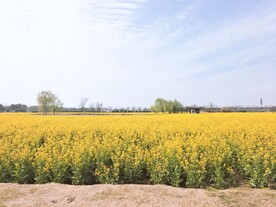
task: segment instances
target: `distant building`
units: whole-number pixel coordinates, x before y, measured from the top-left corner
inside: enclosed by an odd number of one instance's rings
[[[193,106],[195,107],[186,107],[186,110],[185,108],[186,113],[196,113],[197,114],[203,111],[204,111],[204,107],[199,107]]]

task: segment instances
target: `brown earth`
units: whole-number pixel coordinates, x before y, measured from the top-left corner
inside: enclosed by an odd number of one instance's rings
[[[52,206],[56,207],[65,206],[79,207],[88,206],[159,206],[177,206],[186,207],[191,206],[206,207],[210,206],[224,207],[228,206],[235,207],[241,206],[266,207],[276,207],[276,190],[270,189],[252,189],[247,187],[222,190],[217,190],[212,188],[204,189],[193,189],[177,188],[161,185],[104,185],[76,186],[50,183],[41,185],[23,185],[7,183],[0,183],[0,207],[6,207],[11,206],[18,207],[20,206],[25,207],[34,206],[41,207]]]

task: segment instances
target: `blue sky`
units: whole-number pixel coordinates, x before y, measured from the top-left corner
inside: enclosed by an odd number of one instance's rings
[[[265,105],[276,105],[276,0],[233,0],[229,1],[213,0],[69,0],[0,0],[0,104],[24,103],[30,105],[36,104],[37,94],[43,90],[50,90],[59,96],[65,106],[78,107],[82,97],[89,98],[88,104],[100,101],[106,106],[120,107],[131,106],[150,106],[157,97],[180,100],[184,105],[207,105],[211,102],[217,106],[250,105],[259,105],[261,97]]]

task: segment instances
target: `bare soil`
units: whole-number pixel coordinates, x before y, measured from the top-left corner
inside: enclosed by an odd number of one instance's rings
[[[118,206],[122,207],[127,206],[160,206],[186,207],[191,206],[206,207],[210,206],[224,207],[228,206],[235,207],[241,206],[266,207],[276,207],[276,190],[270,189],[254,189],[246,187],[235,188],[224,190],[217,190],[212,188],[204,189],[193,189],[177,188],[161,185],[104,185],[76,186],[50,183],[41,185],[24,185],[8,183],[0,183],[0,207],[18,207],[22,206],[27,207],[35,206],[40,207],[52,206],[56,207],[67,206],[81,207],[86,206]]]

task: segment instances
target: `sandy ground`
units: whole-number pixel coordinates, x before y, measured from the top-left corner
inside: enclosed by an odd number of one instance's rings
[[[201,207],[216,206],[220,207],[231,206],[235,207],[239,206],[272,207],[276,207],[276,190],[268,189],[235,188],[226,190],[206,189],[191,189],[177,188],[161,185],[103,185],[81,186],[73,186],[53,183],[40,185],[23,185],[7,183],[0,183],[0,207],[17,206],[25,207],[32,206],[42,207],[51,206],[57,207],[64,206],[72,206],[76,207],[81,206],[167,206],[180,206],[184,207],[197,206]]]

